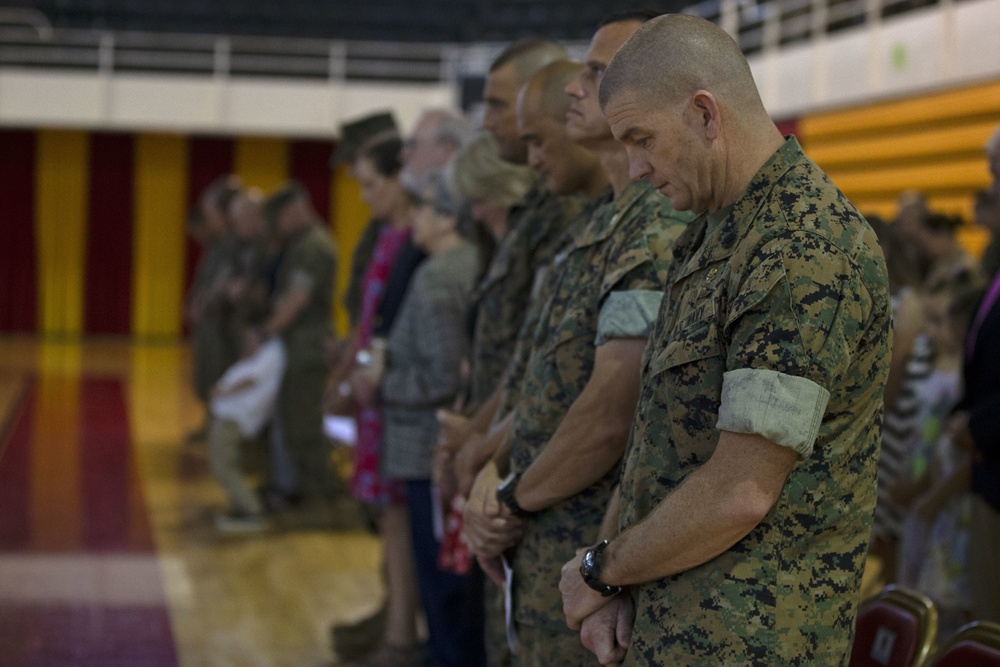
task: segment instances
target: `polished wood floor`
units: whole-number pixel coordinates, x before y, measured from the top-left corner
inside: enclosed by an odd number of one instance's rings
[[[382,595],[379,543],[355,521],[352,529],[283,528],[255,536],[222,536],[213,529],[212,515],[223,506],[223,496],[208,474],[204,447],[185,444],[185,435],[201,424],[202,413],[190,390],[187,353],[182,345],[131,345],[125,342],[45,343],[32,338],[0,337],[0,665],[12,667],[309,667],[331,664],[330,624],[359,620],[380,606]],[[866,595],[880,585],[878,563],[870,562],[865,581]]]
[[[202,423],[201,410],[190,391],[186,348],[172,345],[135,346],[119,341],[44,343],[31,338],[0,337],[0,663],[11,667],[165,665],[188,667],[310,666],[330,664],[329,626],[362,618],[381,604],[379,542],[362,529],[282,529],[255,536],[223,536],[214,531],[211,520],[224,498],[209,476],[203,447],[185,444],[185,435]]]

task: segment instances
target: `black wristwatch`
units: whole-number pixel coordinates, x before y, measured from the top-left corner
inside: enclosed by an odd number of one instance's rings
[[[622,590],[622,586],[618,586],[606,584],[600,581],[600,571],[603,559],[603,551],[609,545],[609,540],[605,540],[586,551],[582,559],[580,570],[581,575],[585,583],[592,589],[598,592],[604,597],[610,597],[618,594]]]
[[[524,509],[517,502],[515,498],[515,491],[518,483],[521,477],[521,473],[511,472],[506,478],[502,480],[497,489],[497,500],[508,507],[512,515],[519,518],[528,518],[535,513]]]

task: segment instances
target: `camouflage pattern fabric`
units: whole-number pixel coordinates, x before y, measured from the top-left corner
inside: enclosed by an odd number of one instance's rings
[[[554,197],[537,186],[529,194],[524,205],[513,210],[509,219],[509,231],[499,243],[489,266],[473,295],[476,312],[476,320],[473,338],[468,409],[478,408],[496,390],[513,350],[537,277],[551,261],[566,228],[577,216],[585,202],[580,196]]]
[[[531,647],[530,651],[520,651],[513,663],[519,667],[568,667],[572,666],[589,667],[599,667],[600,664],[595,655],[582,644],[577,633],[568,631],[564,628],[555,634],[537,626],[520,625],[517,630],[519,642],[524,646]]]
[[[207,404],[210,399],[211,390],[228,367],[238,359],[238,352],[230,328],[231,309],[218,288],[219,282],[230,277],[234,271],[236,244],[232,239],[225,238],[216,241],[209,245],[199,263],[192,282],[191,301],[203,304],[200,320],[192,326],[192,366],[195,391],[200,400]]]
[[[890,355],[891,314],[885,266],[874,233],[852,205],[791,137],[755,175],[743,196],[730,208],[695,221],[677,244],[661,312],[644,355],[642,391],[621,481],[620,527],[624,529],[639,522],[713,454],[720,428],[743,433],[761,433],[801,454],[771,512],[751,533],[723,554],[686,572],[631,589],[638,613],[625,665],[846,665],[874,510],[882,399]],[[771,390],[765,395],[751,393],[764,387]]]
[[[653,296],[654,305],[645,319],[635,322],[631,337],[648,335],[662,292],[674,242],[692,216],[675,212],[668,201],[645,182],[633,182],[614,201],[599,208],[573,245],[558,257],[552,269],[552,294],[541,313],[514,418],[511,455],[511,469],[523,472],[546,445],[567,412],[587,384],[593,369],[602,305],[616,294],[641,293]],[[616,475],[612,470],[603,479],[576,496],[537,513],[529,520],[514,559],[514,612],[519,627],[529,625],[542,636],[574,635],[565,624],[558,584],[562,565],[574,557],[577,548],[594,542]],[[522,658],[527,661],[544,648],[521,641]]]
[[[307,289],[310,293],[309,302],[282,334],[287,350],[289,367],[304,365],[322,364],[324,359],[324,343],[331,330],[331,317],[336,269],[336,258],[330,234],[318,224],[313,224],[293,237],[288,243],[277,272],[274,298],[278,298],[290,288],[297,287]]]
[[[289,289],[296,287],[310,290],[310,301],[281,335],[286,345],[288,362],[278,399],[277,412],[287,447],[297,464],[303,492],[313,496],[331,496],[338,488],[329,463],[329,446],[322,428],[322,404],[324,387],[328,372],[324,359],[324,343],[331,329],[330,318],[336,269],[336,259],[329,233],[317,224],[310,226],[290,240],[278,270],[275,293],[277,299]]]
[[[532,351],[535,332],[543,309],[555,287],[558,271],[553,270],[553,263],[565,261],[564,253],[571,249],[576,239],[588,225],[597,209],[611,202],[613,193],[609,185],[600,195],[586,202],[577,217],[566,227],[550,264],[540,275],[533,290],[513,351],[503,375],[503,385],[500,405],[496,416],[500,420],[513,410],[517,402],[524,373]]]

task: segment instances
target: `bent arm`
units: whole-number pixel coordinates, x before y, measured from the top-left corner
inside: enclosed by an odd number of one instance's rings
[[[289,327],[308,304],[311,296],[310,290],[304,287],[292,286],[281,294],[274,306],[272,314],[264,328],[264,332],[267,337],[280,335]]]
[[[517,502],[527,510],[537,511],[577,494],[601,479],[619,462],[624,453],[639,394],[639,380],[642,354],[646,341],[642,338],[620,338],[611,340],[597,347],[593,371],[584,389],[570,407],[556,431],[538,456],[524,472],[516,490]]]
[[[788,475],[800,458],[793,449],[776,444],[759,435],[721,431],[717,448],[705,465],[695,471],[648,516],[616,537],[606,549],[602,577],[605,583],[620,585],[638,584],[663,578],[693,568],[718,556],[744,537],[762,521],[779,497]]]

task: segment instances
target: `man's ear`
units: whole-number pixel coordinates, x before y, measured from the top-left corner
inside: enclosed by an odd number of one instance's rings
[[[718,103],[710,92],[703,90],[699,90],[692,96],[691,105],[700,131],[707,140],[714,140],[719,136],[721,128],[720,110]]]

